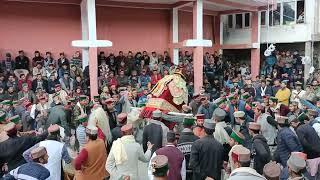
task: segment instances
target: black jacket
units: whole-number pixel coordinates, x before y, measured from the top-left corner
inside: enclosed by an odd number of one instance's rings
[[[117,125],[117,127],[116,127],[111,130],[112,136],[112,141],[118,140],[117,139],[122,137],[121,129],[122,125]]]
[[[48,81],[46,80],[42,80],[42,87],[40,87],[48,93],[49,92],[48,89]],[[38,84],[38,80],[36,79],[32,81],[32,89],[35,93],[36,92]]]
[[[18,55],[15,59],[15,68],[18,69],[24,69],[29,70],[29,58],[25,56],[22,57],[22,58],[19,56]]]
[[[19,166],[25,163],[26,163],[22,155],[24,151],[25,151],[37,143],[43,140],[47,137],[47,133],[46,133],[39,136],[24,136],[20,137],[14,136],[16,137],[11,137],[7,140],[1,143],[0,150],[0,163],[8,163],[8,165],[9,171],[14,169]]]
[[[253,136],[253,141],[251,151],[252,157],[254,160],[254,168],[259,174],[263,174],[263,168],[271,159],[271,155],[269,147],[266,139],[263,135],[259,134],[254,137]]]
[[[221,178],[221,170],[223,166],[223,146],[211,135],[209,135],[195,141],[191,149],[190,166],[192,168],[193,172],[193,179],[198,180],[203,180],[207,177],[210,177],[215,179],[216,180],[220,180]]]
[[[148,140],[151,144],[154,144],[152,148],[152,154],[158,149],[162,147],[162,143],[163,131],[161,125],[156,124],[152,123],[151,123],[146,126],[145,127],[143,131],[143,145],[144,153],[147,149],[147,144]]]
[[[304,152],[307,154],[307,158],[310,159],[312,159],[320,157],[320,139],[316,132],[314,128],[308,124],[304,124],[297,127],[296,132],[300,141],[301,145],[302,144]]]
[[[194,133],[190,130],[192,132],[190,132],[183,130],[180,135],[180,137],[178,141],[177,148],[183,153],[185,157],[187,170],[191,170],[191,168],[189,166],[189,161],[191,152],[191,148],[194,142],[199,139],[199,137],[194,135]]]

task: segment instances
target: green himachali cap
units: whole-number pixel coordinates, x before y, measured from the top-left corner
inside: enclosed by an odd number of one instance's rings
[[[234,140],[240,144],[243,144],[244,138],[244,137],[241,133],[233,131],[232,132],[230,136],[230,138],[234,139]]]
[[[78,116],[77,120],[80,122],[86,122],[88,119],[87,115],[85,114]]]
[[[300,114],[299,115],[297,118],[300,122],[303,122],[308,119],[308,116],[304,113],[303,112]]]
[[[219,98],[215,101],[215,102],[217,106],[221,106],[220,105],[225,103],[227,100],[225,97],[221,97]]]
[[[278,100],[276,97],[270,97],[270,99],[272,102],[276,102],[277,104]]]
[[[87,98],[87,96],[83,95],[82,94],[79,98],[80,101],[88,99]]]
[[[232,94],[227,97],[229,101],[234,100],[235,99],[235,95],[233,94]]]
[[[245,92],[242,96],[242,98],[246,100],[247,99],[250,97],[250,94],[246,92],[246,94]]]
[[[193,117],[185,117],[183,121],[183,125],[188,126],[193,126],[195,124],[195,120],[197,120]]]
[[[5,100],[0,103],[3,105],[10,105],[8,106],[12,105],[12,101],[9,100]]]
[[[0,122],[4,121],[6,116],[6,113],[5,112],[1,110],[0,113]]]
[[[16,115],[14,116],[10,118],[9,117],[9,121],[14,123],[17,124],[18,124],[20,120],[20,116],[18,115]]]

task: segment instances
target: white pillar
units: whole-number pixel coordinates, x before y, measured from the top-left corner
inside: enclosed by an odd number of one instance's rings
[[[93,41],[97,39],[96,30],[96,9],[95,0],[82,0],[81,5],[81,18],[82,36],[82,40],[91,40]],[[89,66],[89,48],[83,48],[82,51],[82,67],[85,68],[88,64]]]
[[[308,79],[309,77],[309,73],[311,66],[312,68],[312,64],[311,60],[313,56],[312,51],[312,43],[310,41],[306,41],[308,42],[305,42],[305,57],[309,57],[310,59],[310,61],[306,62],[304,65],[304,76],[305,84]]]
[[[202,40],[203,38],[203,0],[198,0],[194,2],[194,9],[193,14],[194,12],[193,19],[193,38],[198,40]]]
[[[203,46],[197,45],[196,45],[193,51],[194,67],[194,89],[195,93],[199,93],[201,88],[203,85]],[[203,39],[203,1],[201,0],[196,0],[196,2],[194,2],[193,13],[193,38],[197,41],[202,41]]]
[[[178,43],[179,41],[179,30],[178,13],[179,13],[178,8],[173,8],[172,21],[172,43]],[[174,48],[173,51],[173,63],[176,65],[178,65],[179,61],[179,50],[178,48]]]

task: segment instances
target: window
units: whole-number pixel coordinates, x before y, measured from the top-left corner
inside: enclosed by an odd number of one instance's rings
[[[260,24],[262,25],[266,25],[266,11],[261,11],[261,19]]]
[[[233,15],[228,15],[228,28],[233,28]]]
[[[281,7],[281,3],[277,3],[277,9],[273,11],[270,11],[269,14],[269,25],[271,26],[280,25],[280,19]]]
[[[296,19],[297,17],[297,23],[304,23],[304,10],[305,6],[304,1],[297,1],[297,14]]]
[[[236,23],[235,28],[242,28],[243,26],[243,22],[242,15],[244,14],[236,14]]]
[[[295,13],[296,15],[295,11],[296,7],[295,9],[295,1],[291,2],[284,2],[283,5],[283,25],[289,25],[295,22]]]
[[[248,27],[250,26],[250,13],[245,13],[245,17],[244,15],[245,19],[245,25],[243,26]]]

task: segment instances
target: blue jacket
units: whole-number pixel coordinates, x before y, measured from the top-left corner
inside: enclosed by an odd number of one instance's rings
[[[276,61],[276,57],[272,56],[268,56],[267,58],[266,56],[266,64],[270,66],[271,66],[275,65]]]
[[[147,87],[148,83],[151,82],[151,79],[149,75],[143,75],[139,76],[139,77],[138,81],[142,88],[143,87]]]
[[[256,93],[255,100],[258,101],[262,99],[261,93],[262,93],[261,87],[259,87],[255,89],[256,91]],[[274,96],[272,87],[270,86],[266,86],[265,95]]]
[[[209,102],[208,107],[204,107],[203,105],[200,106],[198,110],[198,114],[204,114],[205,119],[211,119],[214,111],[217,107],[217,105],[211,102]]]
[[[295,134],[290,128],[286,127],[284,127],[278,131],[277,140],[277,148],[275,156],[276,160],[284,167],[288,166],[287,165],[287,160],[288,160],[291,153],[292,152],[302,152],[303,150],[302,146],[298,138]]]
[[[306,100],[302,99],[300,99],[300,101],[303,105],[308,107],[308,109],[313,109],[317,111],[319,115],[320,113],[320,108],[319,108],[310,102]]]

